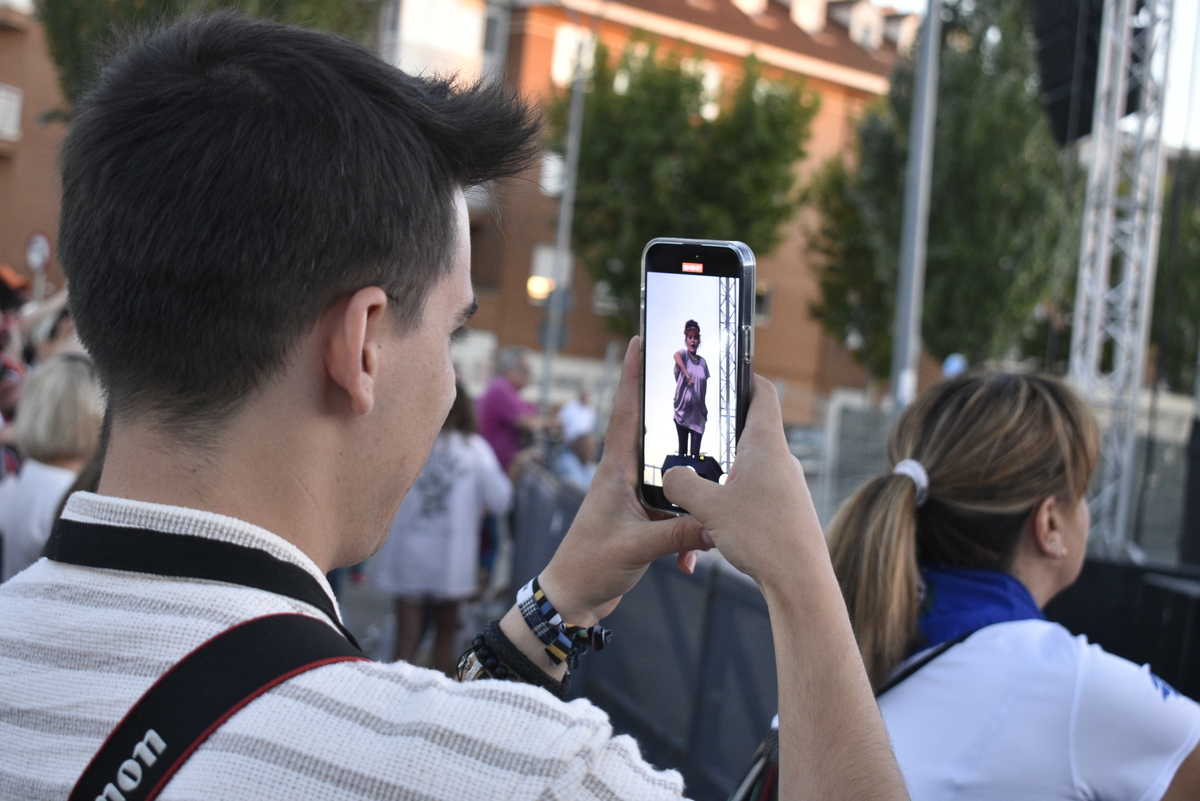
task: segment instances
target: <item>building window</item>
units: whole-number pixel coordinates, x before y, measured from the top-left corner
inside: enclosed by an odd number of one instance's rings
[[[19,141],[21,134],[20,130],[23,94],[19,88],[4,84],[0,84],[0,140]]]
[[[582,63],[585,73],[590,72],[593,66],[595,46],[595,38],[588,29],[565,24],[557,27],[555,31],[551,69],[551,78],[554,85],[561,88],[570,84],[573,78],[576,59],[580,52],[580,45],[582,41]]]
[[[882,45],[883,31],[883,20],[879,10],[867,2],[860,2],[852,8],[848,26],[851,39],[867,50],[876,50]]]
[[[488,3],[486,10],[482,52],[484,74],[494,79],[502,78],[506,65],[511,11],[508,7]]]

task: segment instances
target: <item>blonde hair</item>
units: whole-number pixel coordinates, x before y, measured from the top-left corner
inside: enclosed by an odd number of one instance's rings
[[[104,400],[98,379],[90,360],[77,354],[67,354],[54,357],[35,368],[23,383],[21,399],[18,405],[15,426],[16,445],[23,457],[47,463],[63,460],[89,457],[97,446],[104,412]]]
[[[874,478],[858,490],[839,511],[829,529],[831,556],[872,686],[876,688],[918,643],[919,565],[930,564],[1001,570],[1009,570],[1026,520],[1039,503],[1052,496],[1072,507],[1083,499],[1099,454],[1099,430],[1089,407],[1060,380],[1044,375],[979,371],[956,376],[925,391],[900,417],[887,444],[890,464],[915,458],[929,475],[928,500],[917,509],[915,482],[905,475],[890,474]]]

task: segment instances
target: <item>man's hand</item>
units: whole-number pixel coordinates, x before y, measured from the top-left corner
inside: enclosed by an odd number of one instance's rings
[[[609,424],[604,453],[588,493],[568,533],[538,581],[567,624],[591,626],[613,610],[622,596],[636,584],[652,561],[666,554],[680,553],[680,567],[689,571],[695,560],[692,550],[707,550],[713,543],[703,535],[700,523],[688,516],[653,521],[637,498],[636,489],[641,480],[641,467],[639,463],[641,342],[636,336],[628,346],[613,413]]]
[[[780,730],[780,799],[834,801],[907,798],[906,790],[867,679],[801,466],[787,447],[777,395],[771,383],[756,375],[753,400],[726,485],[710,483],[689,470],[674,468],[664,475],[664,491],[671,501],[688,509],[702,524],[728,561],[754,578],[766,599],[771,622],[777,666]]]
[[[723,486],[700,477],[695,471],[682,467],[671,468],[664,476],[664,493],[672,502],[688,510],[700,522],[723,555],[735,567],[753,577],[762,589],[790,584],[812,567],[810,560],[828,563],[827,548],[799,461],[790,453],[784,433],[780,406],[774,385],[760,376],[755,376],[754,395],[738,445],[738,455]]]

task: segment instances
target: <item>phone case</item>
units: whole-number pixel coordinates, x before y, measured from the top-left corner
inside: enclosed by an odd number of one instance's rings
[[[660,237],[650,241],[643,250],[641,265],[640,329],[643,345],[640,396],[643,418],[643,431],[639,446],[640,469],[639,498],[646,508],[667,514],[682,515],[688,512],[666,500],[659,485],[647,482],[646,471],[667,470],[675,463],[683,463],[709,477],[726,472],[744,424],[752,389],[754,333],[755,276],[756,269],[755,256],[749,247],[739,241],[705,240]],[[718,281],[717,313],[718,370],[705,369],[715,380],[717,393],[709,386],[703,395],[717,399],[718,411],[715,465],[705,463],[706,456],[695,458],[679,450],[680,459],[666,458],[658,466],[649,460],[647,453],[647,374],[649,352],[647,332],[648,257],[655,246],[671,246],[666,253],[671,259],[683,258],[695,248],[697,267],[703,269],[703,260],[715,255],[714,248],[731,252],[734,258],[718,269],[734,274],[717,277],[738,279],[736,314],[727,314],[732,305],[727,302],[727,286]],[[734,375],[730,384],[736,388],[736,407],[731,414],[726,399],[729,387],[722,384],[732,371]],[[679,276],[687,281],[688,263],[683,262]],[[731,372],[727,343],[733,341]],[[662,271],[652,271],[659,276],[673,275]],[[679,370],[675,367],[675,380],[679,381]],[[674,399],[678,408],[680,389]],[[703,437],[708,437],[706,422]],[[661,417],[661,403],[657,407]]]

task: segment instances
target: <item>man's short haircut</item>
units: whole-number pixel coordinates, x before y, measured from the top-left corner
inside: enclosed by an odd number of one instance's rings
[[[360,45],[335,35],[224,13],[187,20],[148,36],[115,58],[77,107],[62,152],[63,187],[60,250],[80,337],[93,357],[118,416],[136,410],[180,431],[203,434],[201,424],[222,421],[284,364],[300,338],[333,302],[366,286],[379,286],[387,292],[402,331],[419,325],[429,289],[450,270],[456,233],[455,189],[519,173],[536,154],[539,123],[529,107],[496,83],[458,87],[450,79],[408,76]]]

